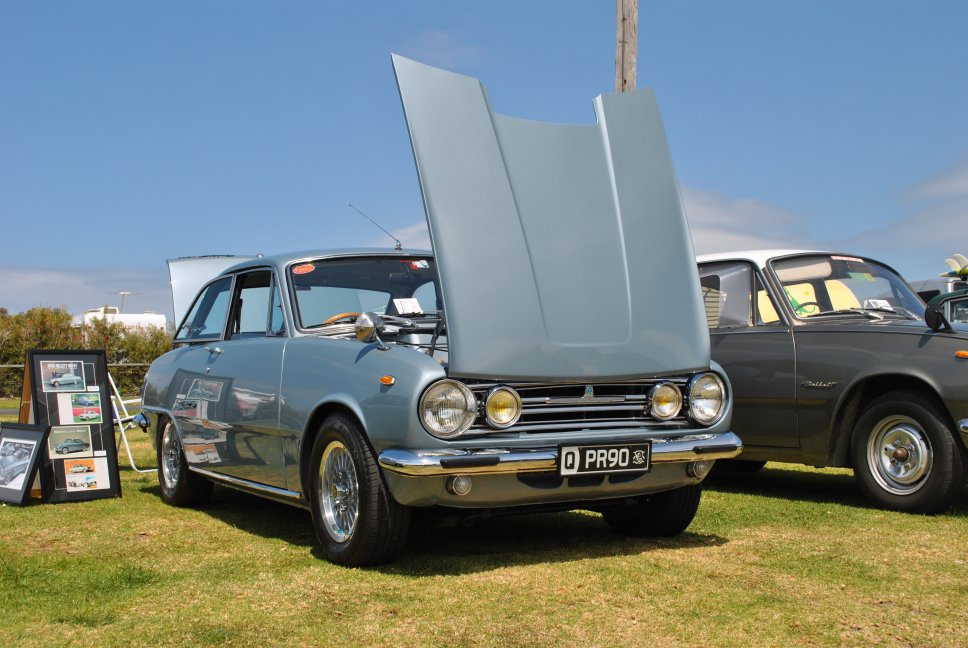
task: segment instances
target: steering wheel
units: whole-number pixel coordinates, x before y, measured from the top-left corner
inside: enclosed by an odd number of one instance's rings
[[[805,302],[801,303],[794,307],[794,313],[798,313],[805,308],[811,306],[816,306],[818,309],[822,307],[820,304],[814,301]]]
[[[358,317],[361,314],[358,312],[343,312],[334,315],[326,319],[322,323],[322,325],[328,325],[333,324],[343,319],[346,319]]]

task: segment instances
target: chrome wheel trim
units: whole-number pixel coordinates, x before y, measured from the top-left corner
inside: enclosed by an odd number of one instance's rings
[[[921,425],[910,417],[897,415],[884,418],[875,425],[868,440],[867,449],[867,459],[871,474],[879,486],[888,492],[897,495],[912,495],[924,486],[931,471],[933,458],[930,443]]]
[[[182,449],[174,424],[168,421],[162,433],[161,450],[161,473],[165,489],[170,492],[177,486],[182,466]]]
[[[359,516],[359,485],[352,455],[341,441],[331,441],[324,451],[319,467],[317,499],[323,526],[329,536],[337,543],[345,543],[351,539],[356,529]]]

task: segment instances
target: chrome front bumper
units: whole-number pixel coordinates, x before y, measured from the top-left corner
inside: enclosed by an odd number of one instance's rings
[[[503,448],[455,449],[435,449],[415,450],[391,448],[379,453],[379,463],[384,470],[404,476],[443,476],[459,474],[508,474],[556,471],[558,461],[558,446],[522,449]],[[699,434],[667,439],[653,439],[651,462],[655,464],[677,463],[735,458],[742,450],[741,439],[731,432],[714,434]]]

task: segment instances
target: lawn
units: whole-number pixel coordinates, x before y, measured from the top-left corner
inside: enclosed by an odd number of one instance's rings
[[[545,646],[549,645],[658,646],[840,645],[935,646],[968,645],[968,500],[951,513],[929,518],[867,509],[848,472],[772,464],[758,474],[712,479],[692,527],[679,538],[653,542],[613,535],[597,515],[581,512],[494,519],[470,528],[417,529],[402,559],[390,566],[360,571],[333,566],[319,558],[308,513],[221,488],[203,510],[176,509],[160,503],[156,476],[135,474],[122,459],[123,498],[82,503],[0,508],[0,642],[4,645],[324,645]],[[130,432],[138,466],[155,462],[149,443],[140,431]]]

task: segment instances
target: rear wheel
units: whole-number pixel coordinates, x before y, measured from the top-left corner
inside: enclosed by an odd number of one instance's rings
[[[309,489],[312,502],[312,516],[316,534],[328,559],[337,564],[348,566],[366,566],[390,562],[404,546],[410,525],[410,511],[393,499],[382,477],[378,464],[357,423],[343,414],[333,414],[324,421],[313,445]]]
[[[610,527],[617,532],[636,537],[672,537],[680,534],[689,526],[697,511],[701,497],[701,484],[697,484],[634,498],[625,504],[602,510],[603,518]]]
[[[871,402],[855,426],[851,442],[851,454],[856,480],[867,497],[881,507],[913,513],[937,513],[949,507],[959,495],[965,482],[965,455],[948,423],[947,418],[934,403],[915,392],[899,391],[882,395]]]
[[[165,419],[157,444],[157,460],[159,481],[163,501],[175,506],[189,506],[201,504],[210,498],[213,486],[212,482],[197,474],[189,471],[182,446],[175,425],[170,419]]]

